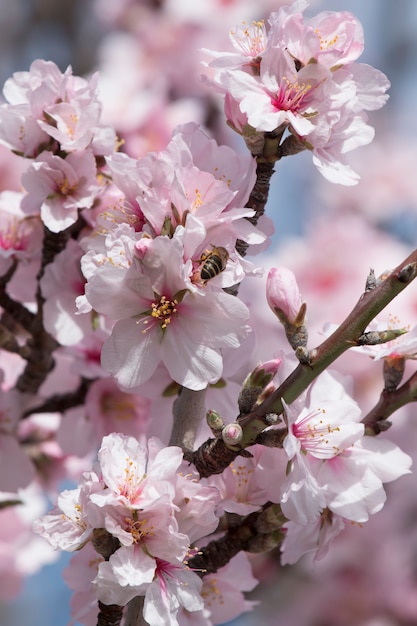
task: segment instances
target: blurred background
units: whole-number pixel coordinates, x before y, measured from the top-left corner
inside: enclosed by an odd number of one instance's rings
[[[374,143],[355,152],[350,162],[363,178],[356,188],[344,188],[325,182],[313,166],[307,153],[279,162],[272,186],[268,209],[276,228],[273,245],[264,256],[265,265],[285,263],[296,273],[304,297],[308,304],[312,343],[318,343],[324,322],[340,322],[359,297],[370,266],[378,274],[400,262],[415,246],[417,239],[417,124],[416,120],[417,4],[414,0],[311,0],[309,12],[344,10],[354,13],[365,27],[365,51],[360,60],[383,70],[392,83],[388,105],[370,117],[377,134]],[[62,71],[70,64],[75,75],[87,75],[99,70],[104,122],[114,125],[130,156],[141,157],[150,150],[164,149],[176,124],[193,121],[204,125],[219,141],[243,150],[242,142],[225,125],[220,101],[200,80],[201,48],[229,50],[228,31],[239,22],[263,19],[285,2],[274,0],[19,0],[0,0],[0,84],[15,72],[29,69],[31,62],[38,58],[54,61]],[[388,488],[388,502],[383,511],[361,528],[348,529],[323,561],[313,566],[308,560],[293,568],[280,568],[275,554],[253,560],[256,574],[263,584],[250,596],[261,604],[232,623],[243,626],[415,626],[417,622],[417,499],[415,478],[407,476]],[[70,557],[65,554],[24,580],[14,600],[0,603],[0,626],[66,626],[70,620],[70,593],[60,576]],[[382,386],[380,368],[356,355],[347,355],[338,365],[342,373],[352,375],[357,399],[365,409],[372,407]],[[413,405],[396,417],[390,435],[407,453],[417,458],[417,439],[415,410]],[[404,325],[417,322],[417,297],[415,286],[395,305]],[[0,189],[18,189],[16,179],[10,175],[7,153],[0,150]],[[0,578],[7,579],[7,564],[0,539]],[[255,300],[261,287],[248,287],[247,298]]]

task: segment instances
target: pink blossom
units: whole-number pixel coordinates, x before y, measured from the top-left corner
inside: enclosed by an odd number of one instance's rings
[[[104,154],[114,150],[114,131],[104,129],[100,123],[101,106],[97,98],[97,74],[88,81],[73,75],[69,66],[63,75],[54,63],[38,60],[32,63],[29,72],[17,72],[5,83],[3,92],[7,102],[0,108],[0,136],[4,143],[14,150],[26,156],[36,157],[45,146],[57,152],[58,143],[64,151],[83,150],[96,142],[95,153]]]
[[[292,460],[289,472],[282,489],[282,511],[291,520],[303,524],[317,518],[326,503],[324,495],[317,478],[317,467],[322,465],[320,459],[332,459],[357,442],[364,434],[364,426],[358,422],[361,416],[359,407],[348,395],[341,384],[334,379],[328,372],[324,372],[310,387],[308,401],[300,412],[301,400],[286,409],[288,424],[288,433],[283,445],[289,459]]]
[[[184,265],[182,245],[178,238],[157,237],[146,245],[143,260],[133,259],[127,270],[115,266],[114,262],[99,266],[86,284],[86,296],[94,309],[114,319],[118,319],[108,340],[104,343],[102,355],[102,366],[115,376],[121,385],[128,387],[135,387],[149,379],[162,359],[174,380],[191,389],[201,389],[220,378],[222,369],[221,347],[237,347],[247,331],[246,321],[247,309],[239,300],[221,291],[199,292],[192,288],[190,280],[187,275],[191,268],[190,264]]]
[[[380,511],[386,499],[383,483],[390,482],[410,472],[411,458],[390,441],[382,438],[363,437],[360,441],[325,463],[318,470],[317,479],[325,495],[328,507],[334,512],[343,517],[360,523],[368,520],[369,515]]]
[[[259,79],[239,70],[220,72],[217,79],[220,83],[240,104],[240,110],[247,114],[249,124],[259,131],[272,131],[284,124],[289,124],[297,135],[306,136],[314,129],[314,123],[309,119],[325,107],[325,100],[328,96],[331,85],[329,70],[317,64],[308,65],[297,71],[294,61],[286,51],[273,48],[267,51],[262,59],[261,72]]]
[[[258,583],[252,572],[251,564],[245,552],[241,552],[231,559],[227,565],[221,568],[214,574],[209,574],[204,576],[201,594],[204,600],[204,608],[210,619],[201,623],[208,626],[212,624],[219,624],[233,620],[243,613],[251,610],[258,603],[255,601],[246,600],[243,592],[248,592],[253,590]],[[185,622],[192,626],[194,623],[191,618],[190,622]]]
[[[368,124],[364,111],[379,109],[386,101],[389,82],[381,72],[367,65],[354,63],[363,51],[363,30],[357,19],[347,12],[324,12],[305,23],[302,13],[308,4],[301,0],[272,14],[266,43],[255,59],[245,65],[227,54],[215,53],[215,60],[208,64],[215,69],[213,83],[216,89],[225,95],[225,112],[233,128],[245,135],[245,125],[251,126],[260,132],[283,131],[287,129],[304,143],[305,149],[313,151],[313,162],[328,180],[346,185],[356,184],[358,177],[345,160],[345,153],[373,140],[373,130]]]
[[[182,460],[182,452],[180,448],[176,447],[163,448],[161,443],[154,439],[150,439],[146,447],[133,438],[119,434],[104,436],[99,453],[99,460],[102,476],[106,486],[103,492],[94,496],[94,502],[101,505],[117,503],[129,509],[144,509],[152,503],[157,494],[161,495],[165,493],[173,497],[174,490],[170,483],[176,475],[177,470]]]
[[[335,537],[341,533],[345,527],[345,523],[343,519],[336,515],[325,513],[315,521],[308,524],[298,524],[294,522],[288,522],[284,525],[285,537],[282,543],[281,550],[281,561],[283,565],[292,564],[296,563],[303,555],[310,553],[314,554],[314,560],[321,560],[327,553],[329,548]]]
[[[145,600],[143,616],[146,621],[153,626],[178,626],[177,614],[180,607],[191,613],[201,610],[203,606],[203,601],[200,593],[202,585],[201,577],[183,565],[170,563],[157,558],[156,577],[148,588],[145,595]]]
[[[69,101],[58,101],[45,108],[44,118],[38,121],[40,127],[60,144],[62,150],[67,152],[84,150],[91,144],[95,129],[99,125],[101,106],[96,99],[97,81],[97,73],[88,82],[73,76],[73,85],[69,82],[73,89],[67,89],[67,97]]]
[[[79,487],[72,490],[65,490],[58,496],[57,505],[50,512],[34,522],[33,527],[34,531],[47,539],[53,547],[72,552],[81,548],[91,538],[92,528],[88,519],[88,501],[92,491],[103,489],[97,476],[92,472],[84,475]]]
[[[87,150],[69,154],[65,159],[44,151],[32,164],[22,177],[22,182],[28,192],[23,206],[40,210],[41,218],[45,225],[53,232],[58,232],[72,225],[77,220],[79,209],[90,208],[99,192],[99,187],[96,180],[96,166],[94,157],[91,151]]]
[[[271,496],[273,492],[280,492],[281,481],[277,479],[280,470],[284,469],[285,460],[278,450],[266,448],[262,446],[254,446],[250,448],[253,456],[249,458],[239,457],[233,462],[219,475],[210,476],[208,483],[218,489],[221,495],[221,499],[218,510],[245,515],[259,509]]]
[[[233,199],[227,208],[244,207],[248,199],[256,180],[256,162],[250,154],[237,152],[227,145],[219,145],[214,139],[209,137],[201,127],[194,123],[187,123],[176,128],[173,133],[173,138],[167,148],[169,152],[171,146],[181,151],[181,162],[185,165],[186,159],[190,158],[193,164],[198,168],[213,175],[217,179],[227,184],[228,188],[234,192]],[[188,146],[189,156],[183,149]]]
[[[356,17],[347,12],[340,12],[324,11],[305,21],[302,13],[309,4],[303,1],[294,2],[288,7],[283,7],[271,15],[269,20],[270,26],[269,40],[272,45],[285,47],[293,57],[305,65],[313,60],[331,69],[336,69],[342,65],[353,62],[361,55],[364,47],[364,38],[363,29]]]
[[[97,440],[101,441],[104,436],[113,432],[117,432],[138,437],[145,434],[149,420],[150,400],[138,394],[134,394],[121,390],[114,379],[102,378],[93,382],[87,393],[85,404],[85,411],[96,432]]]
[[[224,53],[212,51],[205,49],[201,51],[215,58],[210,63],[210,67],[239,67],[250,72],[252,67],[256,67],[259,62],[258,57],[262,55],[266,47],[268,38],[266,28],[263,20],[261,21],[254,21],[248,25],[244,21],[242,25],[238,25],[229,32],[230,41],[237,52],[233,53]]]
[[[76,298],[84,292],[84,278],[81,273],[79,264],[82,252],[77,242],[70,239],[63,251],[56,255],[52,263],[47,265],[40,283],[42,294],[45,299],[44,308],[44,324],[47,331],[62,345],[72,345],[78,343],[92,329],[92,319],[88,316],[76,316]]]

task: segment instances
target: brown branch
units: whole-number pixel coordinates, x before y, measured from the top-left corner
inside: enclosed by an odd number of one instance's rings
[[[57,341],[45,330],[43,322],[43,307],[44,301],[40,286],[40,281],[44,274],[45,267],[53,261],[56,255],[63,251],[69,239],[74,232],[79,232],[80,225],[84,224],[84,220],[80,219],[72,226],[63,231],[54,234],[44,225],[44,235],[41,264],[37,277],[38,282],[36,295],[37,311],[27,329],[31,336],[27,343],[28,355],[25,369],[19,378],[16,385],[17,389],[24,393],[36,394],[55,364],[52,354],[59,345]]]
[[[256,225],[260,217],[264,214],[269,192],[271,179],[274,172],[274,162],[269,162],[258,157],[257,160],[256,175],[256,179],[255,183],[245,207],[253,209],[256,213],[251,217],[245,218],[254,225]],[[236,250],[241,256],[245,256],[248,248],[248,244],[242,240],[238,239],[236,243]]]
[[[193,450],[195,438],[198,429],[205,415],[205,401],[206,389],[195,391],[182,387],[174,403],[173,410],[174,423],[169,443],[170,446],[179,446],[186,450]]]
[[[93,381],[92,379],[88,379],[82,378],[78,387],[75,391],[62,394],[55,394],[48,398],[41,404],[27,410],[22,416],[23,419],[35,413],[45,413],[62,412],[73,407],[80,406],[84,404],[87,392]]]
[[[124,607],[122,606],[111,604],[112,605],[107,605],[98,600],[98,605],[99,611],[97,621],[97,626],[120,626],[123,615]]]
[[[109,533],[103,528],[98,529],[94,529],[92,543],[95,550],[99,554],[107,561],[108,561],[111,555],[120,547],[120,543],[118,539]],[[98,610],[97,626],[120,626],[121,620],[122,620],[124,607],[115,604],[107,605],[98,600]]]
[[[263,507],[243,518],[240,523],[232,527],[221,537],[213,540],[208,544],[199,550],[199,552],[188,561],[188,566],[194,570],[202,577],[208,574],[215,573],[241,551],[258,552],[276,547],[284,538],[284,534],[281,529],[283,524],[288,520],[282,515],[279,504],[267,502]]]
[[[365,425],[365,434],[370,435],[376,435],[383,431],[387,430],[391,424],[387,420],[395,411],[409,403],[417,401],[417,371],[400,387],[394,390],[390,390],[384,389],[381,394],[378,403],[369,412],[362,421]]]
[[[137,596],[130,601],[127,606],[126,616],[124,626],[149,626],[147,622],[143,619],[144,596]]]

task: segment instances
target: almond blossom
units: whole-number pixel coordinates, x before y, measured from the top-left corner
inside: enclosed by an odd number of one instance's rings
[[[97,597],[106,604],[124,605],[138,595],[145,595],[144,617],[151,624],[177,624],[175,616],[181,605],[188,611],[202,610],[203,602],[200,593],[202,582],[199,576],[186,567],[186,559],[191,547],[191,538],[179,529],[181,525],[189,525],[187,503],[193,498],[195,511],[191,514],[197,521],[192,530],[196,538],[215,529],[218,521],[213,511],[217,502],[217,490],[203,484],[201,495],[197,484],[178,474],[183,452],[177,447],[166,447],[154,438],[143,444],[133,438],[119,434],[112,434],[103,438],[98,457],[99,475],[94,472],[85,473],[78,488],[62,492],[54,509],[35,523],[34,530],[46,538],[53,546],[70,551],[78,549],[91,539],[94,528],[105,529],[121,542],[108,561],[100,561],[92,584]],[[181,512],[182,507],[186,508],[177,521],[176,514]],[[206,518],[198,522],[198,514]],[[200,526],[200,535],[195,529]]]
[[[94,155],[90,150],[70,153],[65,159],[47,152],[41,153],[22,177],[22,182],[28,194],[24,201],[24,207],[32,211],[39,210],[43,223],[53,232],[58,232],[65,229],[75,223],[78,218],[79,210],[91,207],[100,190],[96,177],[97,170]]]
[[[95,310],[117,320],[110,336],[103,345],[102,362],[104,369],[115,375],[120,384],[127,387],[136,387],[151,377],[160,361],[164,363],[173,379],[191,389],[201,389],[218,380],[222,372],[222,360],[220,348],[237,347],[248,331],[246,306],[239,300],[221,291],[208,290],[203,292],[192,286],[189,274],[192,270],[191,259],[184,265],[184,252],[179,237],[170,238],[161,236],[153,240],[142,240],[141,261],[133,250],[134,240],[130,247],[131,263],[127,268],[99,260],[86,285],[86,297]],[[109,249],[108,258],[114,256]]]
[[[110,130],[107,137],[103,138],[103,128],[100,122],[101,108],[97,95],[97,73],[89,81],[73,75],[70,65],[63,74],[54,62],[37,60],[32,63],[29,72],[17,72],[5,83],[3,91],[6,101],[0,108],[0,141],[15,151],[29,157],[35,157],[46,148],[58,153],[57,145],[67,152],[83,150],[93,143],[96,133],[100,138],[101,147],[106,146],[101,154],[108,154],[114,150],[115,132]]]
[[[312,150],[314,163],[329,181],[347,185],[357,184],[358,177],[345,160],[344,153],[373,140],[373,129],[368,125],[365,111],[379,109],[386,101],[389,82],[381,72],[365,64],[355,63],[363,49],[363,30],[357,19],[347,12],[324,12],[307,21],[302,12],[309,6],[304,0],[298,0],[272,14],[269,20],[269,29],[263,36],[255,59],[248,54],[248,62],[225,53],[210,53],[216,59],[207,65],[214,68],[213,86],[225,96],[225,112],[233,127],[245,136],[246,125],[260,132],[282,132],[286,129],[300,141],[297,149]],[[247,45],[251,39],[251,30],[245,32]]]
[[[292,521],[304,525],[317,519],[326,507],[341,517],[360,523],[367,521],[370,515],[380,511],[386,499],[383,484],[409,472],[411,459],[394,444],[387,440],[364,437],[364,424],[358,423],[361,416],[360,409],[345,391],[341,384],[334,380],[326,371],[312,384],[307,405],[299,412],[295,406],[286,408],[289,430],[283,446],[291,462],[288,475],[282,489],[282,512]],[[315,402],[320,402],[320,406],[314,409]],[[376,453],[371,460],[371,449]]]

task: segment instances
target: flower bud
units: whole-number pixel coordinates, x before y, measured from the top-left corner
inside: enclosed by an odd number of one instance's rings
[[[388,357],[384,358],[383,371],[384,382],[385,386],[385,390],[390,391],[395,390],[401,381],[405,370],[405,365],[406,359],[401,355],[397,357]]]
[[[213,434],[216,438],[220,438],[222,431],[224,427],[224,423],[222,418],[219,413],[214,410],[208,410],[206,414],[206,422]]]
[[[225,444],[230,445],[237,445],[241,441],[243,434],[242,428],[239,424],[235,423],[230,423],[223,428],[222,434],[222,438]]]
[[[295,276],[292,271],[282,266],[278,268],[271,268],[268,274],[266,286],[266,291],[267,301],[271,309],[282,323],[289,322],[298,326],[304,324],[305,308],[302,315],[301,310],[303,303],[298,287]],[[301,312],[302,319],[299,318]]]
[[[259,397],[271,381],[277,372],[282,362],[282,359],[276,358],[257,365],[253,371],[246,377],[241,390],[238,401],[239,409],[241,414],[246,414],[250,412],[257,401]]]

